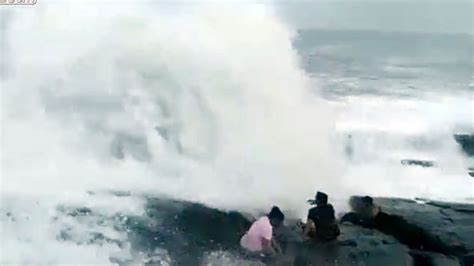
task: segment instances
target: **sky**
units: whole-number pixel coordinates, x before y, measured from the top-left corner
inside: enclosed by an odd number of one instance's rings
[[[454,0],[450,1],[430,0],[413,1],[399,0],[388,1],[384,0],[337,0],[299,1],[276,0],[276,10],[284,19],[298,29],[316,28],[350,30],[408,31],[438,33],[456,33],[473,34],[474,0]]]

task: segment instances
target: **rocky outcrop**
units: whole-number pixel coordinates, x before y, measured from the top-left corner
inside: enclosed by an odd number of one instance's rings
[[[379,198],[374,201],[381,207],[384,212],[402,217],[410,224],[415,225],[423,231],[423,236],[428,238],[430,244],[439,246],[442,250],[437,250],[438,254],[440,252],[457,257],[461,261],[462,265],[474,265],[474,205],[450,203],[431,201],[425,201],[420,198],[418,202],[412,200],[388,198]],[[423,241],[423,239],[417,239],[416,240]]]
[[[195,203],[170,199],[146,198],[146,213],[141,216],[125,216],[119,213],[114,217],[105,217],[88,208],[68,208],[62,207],[57,210],[73,218],[87,223],[106,224],[113,224],[115,229],[127,234],[126,245],[130,245],[136,256],[141,256],[140,263],[147,265],[169,265],[348,265],[386,266],[411,265],[469,265],[473,265],[474,237],[474,205],[427,201],[418,201],[390,198],[376,198],[375,203],[381,206],[384,212],[401,217],[416,234],[415,238],[403,238],[403,228],[387,233],[346,223],[340,226],[341,234],[336,241],[321,243],[307,242],[302,238],[297,219],[287,217],[285,226],[275,230],[275,236],[281,244],[284,254],[269,258],[250,257],[242,253],[239,246],[240,238],[250,226],[252,218],[240,212],[219,210]],[[82,235],[79,242],[72,230],[58,232],[58,239],[84,244],[112,243],[124,247],[124,240],[113,239],[107,236],[92,232],[88,240]],[[111,258],[111,261],[123,266],[137,264],[131,259]],[[126,193],[115,193],[121,197],[131,195]]]
[[[252,263],[263,263],[271,265],[403,265],[471,265],[474,235],[473,212],[474,206],[439,202],[428,202],[421,204],[411,200],[384,198],[379,198],[375,200],[386,212],[403,217],[408,223],[414,225],[424,232],[417,237],[427,237],[418,241],[433,241],[434,245],[426,245],[427,248],[416,248],[409,243],[402,243],[397,235],[388,235],[379,231],[348,224],[341,225],[341,235],[338,240],[330,243],[318,244],[303,241],[295,219],[287,219],[287,225],[276,231],[276,235],[285,251],[283,255],[265,259],[251,259]],[[171,260],[178,265],[194,265],[206,259],[207,254],[224,251],[233,254],[234,263],[238,264],[249,259],[240,254],[238,242],[241,236],[250,225],[249,219],[243,214],[218,210],[194,203],[156,199],[149,199],[147,217],[137,217],[127,220],[130,225],[137,221],[130,233],[130,238],[136,248],[150,253],[158,246],[167,250]],[[153,228],[141,227],[140,225],[154,224]],[[440,248],[429,249],[432,246]]]
[[[425,160],[411,159],[403,159],[402,161],[401,159],[401,164],[404,165],[420,166],[423,167],[434,167],[435,165],[436,164],[432,161]]]
[[[466,154],[470,156],[474,156],[474,134],[456,134],[455,133],[454,138],[459,145],[460,145],[462,149]]]
[[[469,168],[468,170],[468,174],[472,177],[474,177],[474,168]]]

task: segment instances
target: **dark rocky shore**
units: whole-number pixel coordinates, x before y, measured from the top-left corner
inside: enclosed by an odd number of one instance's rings
[[[335,265],[394,265],[474,265],[474,205],[417,200],[417,201],[392,198],[376,198],[375,202],[387,213],[400,216],[404,224],[389,234],[385,234],[377,230],[364,228],[348,223],[340,224],[341,234],[337,241],[323,244],[316,244],[303,241],[296,226],[297,220],[287,216],[286,226],[274,232],[283,249],[285,254],[271,258],[247,258],[242,255],[239,248],[240,237],[250,225],[252,218],[239,212],[217,210],[203,205],[190,202],[167,199],[147,198],[146,214],[142,216],[126,216],[119,214],[114,217],[103,217],[86,208],[60,208],[61,212],[77,218],[104,224],[112,223],[117,230],[126,232],[133,251],[143,257],[146,265]],[[78,244],[94,244],[106,242],[118,245],[125,245],[121,241],[108,238],[98,233],[91,235],[87,243]],[[120,258],[111,258],[111,262],[121,265],[133,265],[131,260]],[[57,237],[63,241],[76,241],[65,229]]]

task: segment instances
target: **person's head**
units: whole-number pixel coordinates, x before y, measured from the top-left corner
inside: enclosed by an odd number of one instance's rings
[[[373,207],[373,199],[369,196],[363,196],[365,197],[357,196],[352,196],[349,201],[349,204],[353,212],[365,212],[372,209]]]
[[[328,195],[325,193],[319,191],[316,193],[315,200],[316,204],[319,205],[324,205],[328,203]]]
[[[315,196],[315,199],[313,200],[308,200],[308,204],[309,203],[313,205],[319,205],[317,206],[326,205],[328,202],[328,195],[326,193],[318,191]]]
[[[285,217],[281,210],[277,206],[273,206],[268,216],[270,222],[273,227],[279,227],[283,222],[285,218]]]

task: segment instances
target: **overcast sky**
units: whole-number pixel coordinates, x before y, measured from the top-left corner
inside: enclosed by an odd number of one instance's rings
[[[459,33],[473,33],[474,0],[414,0],[410,1],[404,0],[327,0],[305,1],[297,0],[293,1],[287,0],[277,0],[276,9],[281,16],[296,28],[314,28],[347,29],[377,30],[388,31],[405,31]]]

